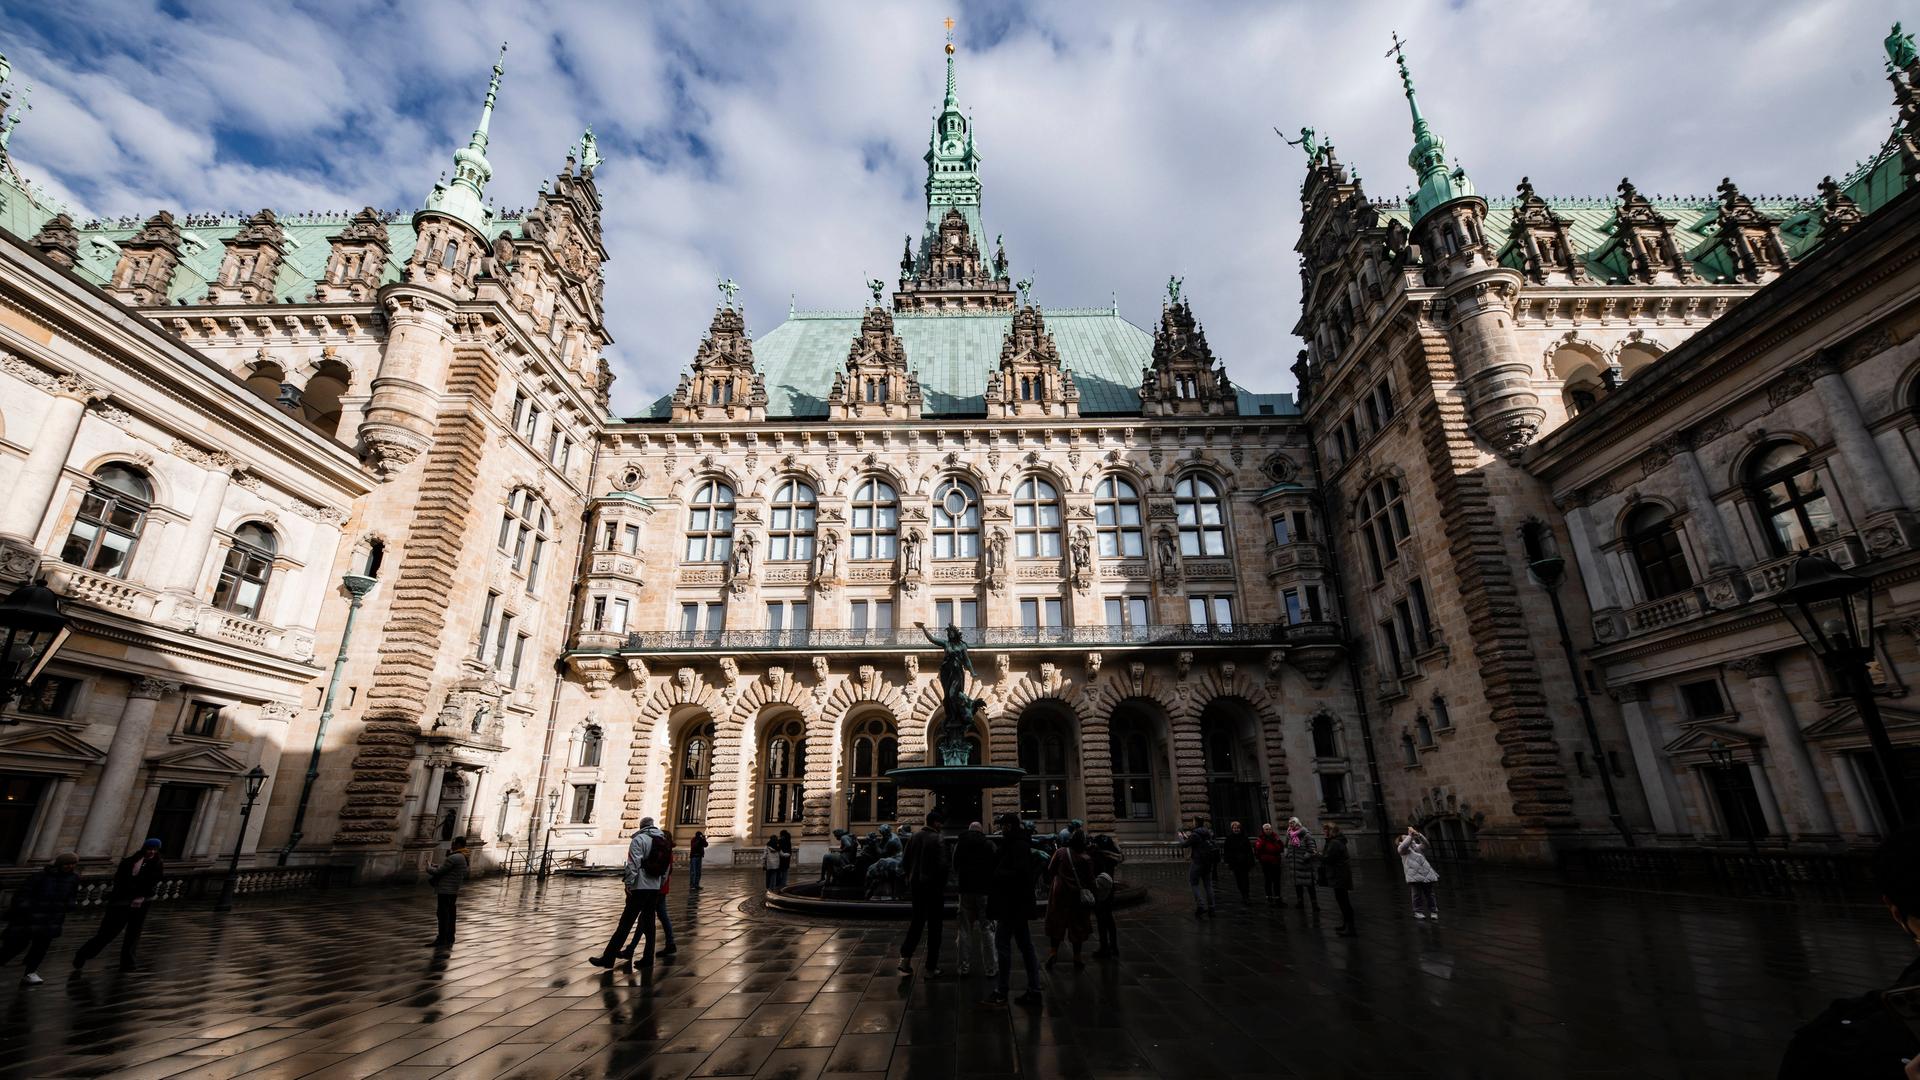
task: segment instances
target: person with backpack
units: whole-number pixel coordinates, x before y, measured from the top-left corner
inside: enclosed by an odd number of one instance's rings
[[[1034,859],[1032,841],[1026,827],[1017,814],[1007,813],[999,821],[1000,832],[988,895],[988,916],[995,920],[995,942],[997,969],[992,991],[982,1004],[1001,1007],[1007,1003],[1011,974],[1013,944],[1019,943],[1027,977],[1027,990],[1018,1000],[1022,1005],[1036,1006],[1042,1003],[1039,961],[1032,941],[1029,924],[1035,899],[1035,882],[1038,865]]]
[[[996,976],[998,970],[993,940],[993,925],[986,912],[995,854],[993,845],[984,832],[980,822],[972,822],[958,839],[953,858],[959,896],[958,901],[959,930],[957,943],[961,950],[959,972],[963,977],[969,973],[977,955],[988,977]]]
[[[703,831],[696,831],[690,843],[688,860],[689,870],[689,892],[700,891],[703,862],[705,852],[710,845]]]
[[[1117,928],[1113,913],[1118,871],[1125,858],[1118,844],[1110,834],[1100,834],[1089,842],[1089,853],[1096,870],[1094,881],[1095,904],[1094,913],[1100,944],[1093,953],[1093,957],[1118,957]]]
[[[1251,903],[1250,878],[1254,857],[1252,839],[1246,834],[1241,821],[1231,821],[1229,834],[1223,840],[1223,858],[1232,873],[1236,887],[1245,905]]]
[[[1192,830],[1177,835],[1181,845],[1189,850],[1190,862],[1188,878],[1196,903],[1196,917],[1213,915],[1215,910],[1215,894],[1213,878],[1219,854],[1211,832],[1204,817],[1197,817]]]
[[[64,853],[20,884],[14,895],[7,917],[7,929],[0,939],[0,966],[25,951],[22,985],[40,985],[44,980],[37,972],[54,939],[61,935],[66,915],[74,906],[78,889],[78,854]]]
[[[661,936],[665,946],[657,952],[662,957],[674,955],[677,950],[670,918],[668,901],[672,868],[671,855],[674,845],[672,833],[663,830],[664,846],[668,854],[666,867],[661,876],[660,897],[657,908]],[[637,930],[633,938],[619,954],[622,959],[631,960],[640,942],[640,935]]]
[[[1087,836],[1082,828],[1073,832],[1065,845],[1057,848],[1048,865],[1049,899],[1045,928],[1049,941],[1049,951],[1044,965],[1049,971],[1053,968],[1063,941],[1071,943],[1074,967],[1078,969],[1085,967],[1081,954],[1082,945],[1089,935],[1091,914],[1097,901],[1091,885],[1096,872],[1087,851]]]
[[[782,855],[777,836],[770,836],[767,841],[762,860],[766,891],[771,892],[780,887]]]
[[[1315,838],[1296,816],[1289,819],[1284,841],[1286,866],[1296,892],[1296,905],[1305,908],[1310,903],[1313,914],[1319,914],[1317,865],[1320,852]]]
[[[902,869],[911,906],[910,923],[903,943],[899,968],[901,974],[912,974],[912,958],[923,931],[927,932],[927,973],[929,978],[938,978],[942,974],[939,963],[943,934],[945,887],[949,869],[948,858],[940,836],[944,816],[936,809],[926,815],[926,829],[912,834],[904,847]]]
[[[1286,847],[1270,822],[1262,825],[1261,833],[1254,841],[1254,856],[1262,871],[1265,900],[1270,904],[1285,907],[1283,895],[1283,872]]]
[[[611,968],[636,919],[640,920],[639,932],[644,935],[646,947],[638,966],[651,967],[654,958],[655,916],[659,909],[662,883],[671,865],[672,843],[656,826],[653,818],[645,817],[631,840],[623,877],[626,890],[626,899],[620,919],[603,952],[588,958],[592,966]]]

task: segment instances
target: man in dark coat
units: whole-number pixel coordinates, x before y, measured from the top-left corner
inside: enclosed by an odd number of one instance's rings
[[[38,985],[44,981],[37,971],[53,941],[62,931],[66,914],[74,906],[79,879],[77,873],[78,855],[66,852],[22,883],[15,895],[7,916],[8,924],[4,935],[0,935],[0,966],[10,961],[15,956],[25,951],[23,985]]]
[[[1902,1063],[1920,1055],[1920,1038],[1887,1007],[1884,996],[1920,986],[1920,959],[1916,959],[1901,972],[1891,988],[1837,1000],[1796,1033],[1784,1056],[1779,1073],[1780,1080],[1820,1080],[1843,1077],[1865,1080],[1897,1080],[1913,1074]],[[1876,854],[1874,867],[1881,898],[1904,938],[1920,944],[1920,827],[1910,827],[1884,840]]]
[[[133,967],[138,940],[143,931],[151,899],[164,874],[164,865],[160,854],[161,840],[149,837],[138,851],[126,857],[118,865],[106,903],[101,925],[94,935],[80,947],[73,960],[73,968],[76,973],[116,937],[122,934],[120,968],[127,971]]]
[[[469,863],[467,838],[459,835],[452,840],[450,853],[442,863],[429,869],[428,879],[436,895],[437,935],[428,944],[437,951],[450,950],[455,942],[457,903],[458,894],[468,875]]]
[[[977,954],[981,956],[986,975],[993,977],[998,969],[992,937],[992,924],[986,910],[995,856],[994,846],[983,831],[980,822],[972,822],[959,838],[953,855],[959,898],[959,945],[961,950],[960,975],[968,975]]]
[[[1222,842],[1223,857],[1233,876],[1235,883],[1244,903],[1251,903],[1250,875],[1254,860],[1252,838],[1245,831],[1240,821],[1231,821],[1229,832]]]
[[[1323,831],[1326,838],[1321,857],[1321,868],[1342,915],[1342,923],[1335,931],[1340,936],[1357,936],[1356,919],[1350,897],[1353,881],[1350,852],[1348,842],[1338,825],[1331,822],[1323,822]]]
[[[926,814],[926,829],[912,834],[904,846],[902,868],[911,905],[910,923],[903,943],[899,969],[904,975],[912,972],[912,957],[924,930],[927,934],[927,968],[929,977],[940,977],[939,957],[942,945],[945,889],[949,868],[948,859],[941,836],[943,817],[937,809]]]
[[[1038,1005],[1043,1001],[1040,992],[1040,963],[1032,941],[1029,924],[1033,913],[1036,881],[1043,864],[1036,862],[1028,829],[1016,814],[1006,814],[1001,819],[998,845],[988,892],[988,916],[996,921],[995,940],[997,967],[993,990],[985,1004],[997,1006],[1006,1004],[1010,984],[1013,942],[1019,942],[1027,976],[1027,991],[1017,1000],[1024,1005]]]

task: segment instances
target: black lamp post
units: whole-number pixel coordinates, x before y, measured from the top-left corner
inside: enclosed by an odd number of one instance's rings
[[[0,709],[16,700],[42,672],[49,661],[70,634],[70,628],[57,595],[41,580],[18,588],[0,603]]]
[[[220,895],[214,910],[221,912],[231,911],[236,890],[238,863],[251,810],[269,774],[257,765],[246,774],[246,799],[241,811],[241,824],[237,832],[230,860],[229,872],[223,883]]]
[[[1874,599],[1871,579],[1847,572],[1823,554],[1804,553],[1787,567],[1785,586],[1772,598],[1844,692],[1851,697],[1867,734],[1896,830],[1909,819],[1914,805],[1895,761],[1893,749],[1874,695],[1869,666],[1874,656]]]
[[[1529,568],[1547,592],[1556,622],[1561,648],[1576,702],[1582,715],[1590,751],[1603,787],[1609,819],[1627,847],[1635,847],[1634,837],[1621,812],[1611,775],[1611,769],[1599,736],[1589,697],[1586,692],[1558,590],[1565,579],[1565,560],[1556,551],[1546,524],[1532,520],[1522,527],[1521,532]]]
[[[557,821],[557,807],[560,796],[557,788],[549,791],[546,797],[548,808],[548,824],[545,835],[541,866],[539,876],[544,879],[550,872],[550,860],[552,835]]]

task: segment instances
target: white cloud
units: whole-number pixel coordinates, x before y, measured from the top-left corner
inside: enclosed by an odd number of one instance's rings
[[[95,213],[146,215],[156,209],[414,207],[471,128],[498,41],[512,40],[490,156],[501,206],[524,205],[587,123],[602,137],[610,329],[616,339],[616,408],[630,413],[671,386],[709,320],[717,275],[739,279],[756,333],[776,326],[792,293],[802,307],[852,307],[867,276],[892,277],[902,233],[917,231],[927,123],[942,94],[939,11],[912,3],[570,5],[341,3],[295,9],[235,2],[189,9],[107,1],[71,9],[0,0],[9,9],[7,50],[21,79],[36,83],[35,109],[12,144],[26,169]],[[960,88],[984,153],[985,219],[1046,304],[1099,304],[1115,293],[1128,317],[1151,326],[1166,275],[1181,272],[1217,351],[1249,389],[1285,389],[1295,349],[1299,157],[1270,132],[1310,124],[1333,139],[1375,197],[1406,189],[1407,112],[1386,48],[1389,29],[1405,35],[1424,110],[1485,194],[1501,196],[1525,173],[1542,193],[1608,195],[1623,174],[1649,192],[1708,191],[1725,175],[1753,193],[1802,192],[1876,149],[1891,115],[1879,41],[1902,10],[1897,0],[1745,4],[1737,20],[1710,6],[1645,3],[1162,4],[966,5],[960,15]]]

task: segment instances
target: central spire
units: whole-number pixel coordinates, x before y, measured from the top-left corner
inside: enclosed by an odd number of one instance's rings
[[[450,183],[437,183],[426,201],[425,209],[448,214],[469,224],[484,236],[492,222],[493,212],[484,205],[484,190],[493,173],[485,154],[489,141],[489,129],[503,74],[504,55],[508,46],[503,42],[499,57],[493,67],[479,122],[467,145],[454,152],[453,178]]]
[[[1415,225],[1432,209],[1452,199],[1475,195],[1474,188],[1462,169],[1447,170],[1445,154],[1445,142],[1433,129],[1421,112],[1404,52],[1405,43],[1395,32],[1392,46],[1387,55],[1396,59],[1405,95],[1409,105],[1414,143],[1408,157],[1409,165],[1419,179],[1419,186],[1410,199],[1411,216]]]
[[[945,95],[941,109],[935,117],[925,158],[929,169],[926,183],[927,219],[924,237],[935,235],[948,208],[959,208],[977,241],[982,233],[978,210],[980,202],[980,183],[977,172],[979,156],[975,148],[970,122],[958,105],[955,60],[956,47],[952,39],[952,19],[947,19]]]

